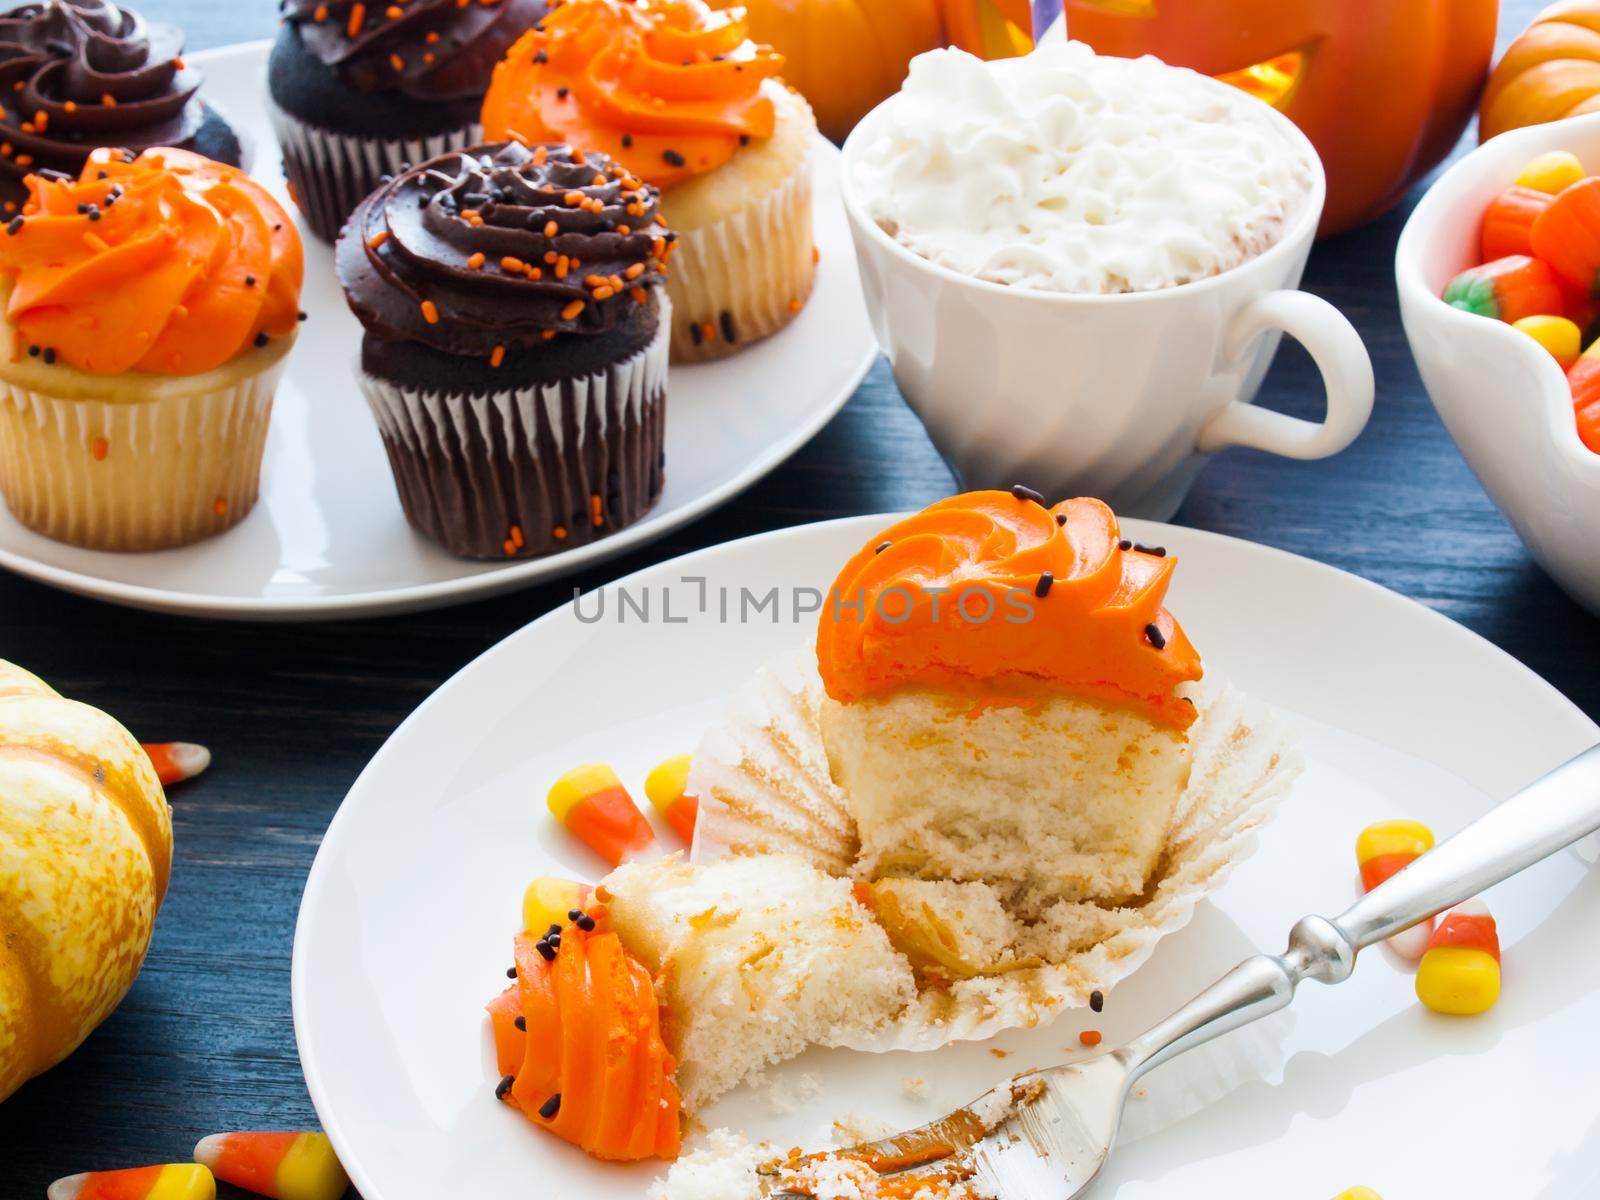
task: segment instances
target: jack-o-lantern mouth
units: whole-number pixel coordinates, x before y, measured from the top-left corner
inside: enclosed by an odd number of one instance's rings
[[[1288,103],[1304,74],[1309,52],[1303,49],[1284,53],[1255,64],[1217,75],[1218,79],[1250,94],[1277,108],[1282,108]]]

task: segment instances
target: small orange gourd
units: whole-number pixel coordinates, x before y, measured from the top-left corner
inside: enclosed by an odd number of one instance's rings
[[[1561,0],[1541,11],[1508,49],[1494,69],[1483,94],[1479,112],[1479,137],[1484,140],[1511,129],[1600,110],[1600,0]]]

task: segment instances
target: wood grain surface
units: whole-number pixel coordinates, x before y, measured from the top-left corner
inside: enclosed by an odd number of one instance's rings
[[[251,626],[207,623],[116,608],[0,574],[0,656],[17,660],[68,694],[105,707],[147,740],[190,739],[210,744],[217,762],[207,777],[173,791],[177,847],[175,875],[146,968],[126,1003],[71,1059],[0,1106],[0,1197],[34,1200],[61,1173],[185,1158],[196,1137],[225,1129],[306,1127],[315,1123],[296,1057],[288,994],[291,942],[301,888],[322,832],[358,771],[400,721],[454,671],[516,628],[570,597],[573,583],[588,587],[668,556],[743,535],[822,518],[920,506],[954,489],[954,481],[880,363],[845,410],[787,464],[722,510],[647,549],[579,578],[496,601],[416,616],[366,622]],[[1412,597],[1482,634],[1552,681],[1589,714],[1600,718],[1600,625],[1569,601],[1535,566],[1458,455],[1423,392],[1400,326],[1392,269],[1393,248],[1414,196],[1379,224],[1317,246],[1304,285],[1345,312],[1361,331],[1377,368],[1378,402],[1372,424],[1352,449],[1328,461],[1301,465],[1250,451],[1229,451],[1207,468],[1177,520],[1321,559]],[[269,0],[144,0],[145,14],[185,24],[191,50],[273,34],[276,10]],[[1322,392],[1308,357],[1286,343],[1261,400],[1287,412],[1316,417]],[[1501,26],[1507,38],[1531,16],[1542,0],[1506,0]]]

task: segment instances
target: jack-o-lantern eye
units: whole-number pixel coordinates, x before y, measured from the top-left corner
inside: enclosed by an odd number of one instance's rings
[[[1147,18],[1154,17],[1156,13],[1156,0],[1083,0],[1089,6],[1101,9],[1117,15]]]
[[[1276,107],[1281,107],[1292,93],[1304,70],[1306,55],[1304,51],[1294,51],[1276,56],[1266,61],[1217,76],[1220,80],[1238,88]]]

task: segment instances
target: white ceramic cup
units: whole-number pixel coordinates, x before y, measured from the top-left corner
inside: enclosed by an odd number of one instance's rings
[[[1026,484],[1054,497],[1097,495],[1123,515],[1166,520],[1175,512],[1208,456],[1230,446],[1247,446],[1299,459],[1318,459],[1341,451],[1362,431],[1370,415],[1375,387],[1369,358],[1354,328],[1334,307],[1298,288],[1322,209],[1326,186],[1318,155],[1293,123],[1269,109],[1290,142],[1304,155],[1313,180],[1306,201],[1278,242],[1237,268],[1193,283],[1155,291],[1119,294],[1065,294],[988,282],[936,265],[896,242],[869,216],[856,185],[858,159],[881,127],[893,96],[859,122],[843,147],[844,199],[874,330],[904,396],[925,424],[937,447],[969,487]],[[1327,415],[1319,424],[1251,406],[1283,331],[1301,341],[1321,370],[1327,395]]]

